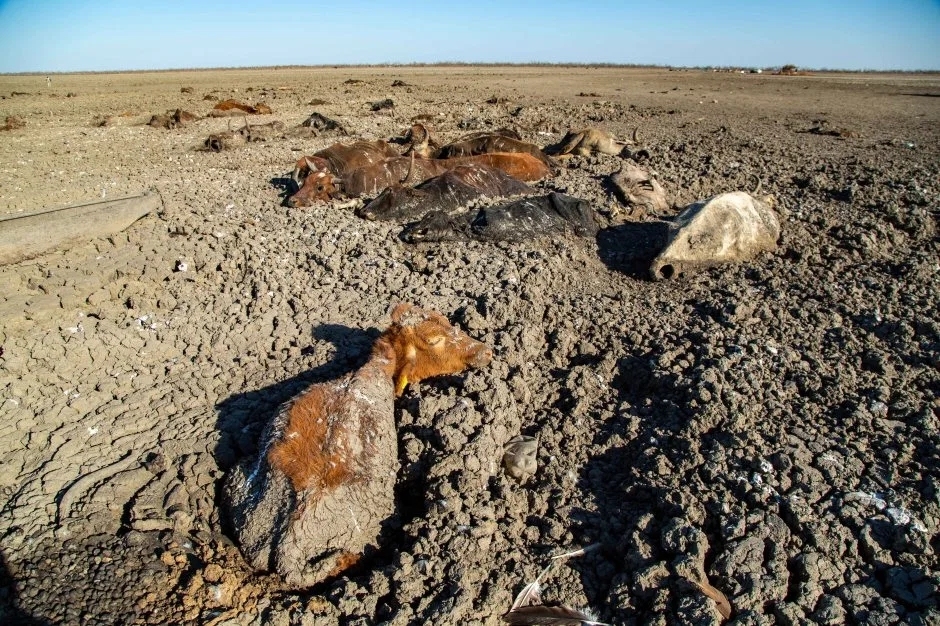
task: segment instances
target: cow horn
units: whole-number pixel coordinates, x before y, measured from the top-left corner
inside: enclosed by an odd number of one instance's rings
[[[756,196],[760,192],[762,185],[762,181],[761,177],[756,174],[751,174],[757,180],[757,184],[754,189],[751,193],[752,196]]]
[[[305,157],[305,163],[311,172],[319,171],[317,167],[313,161],[308,157]]]
[[[635,126],[632,137],[632,141],[635,145],[639,143],[638,134],[639,128]]]
[[[412,174],[414,166],[415,158],[415,153],[413,150],[411,153],[411,157],[408,171],[404,178],[400,182],[401,185],[406,185],[410,178]]]

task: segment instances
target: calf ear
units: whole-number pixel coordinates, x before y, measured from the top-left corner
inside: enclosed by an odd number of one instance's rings
[[[391,312],[391,318],[394,323],[400,324],[407,313],[413,309],[413,305],[403,302],[395,306]]]
[[[410,382],[419,382],[416,380],[412,380],[412,375],[414,371],[417,359],[417,353],[414,345],[409,343],[404,356],[404,363],[397,373],[395,380],[395,393],[396,397],[401,395]]]

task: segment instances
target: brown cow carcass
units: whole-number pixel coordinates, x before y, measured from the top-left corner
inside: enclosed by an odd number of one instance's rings
[[[208,114],[211,117],[240,116],[246,114],[253,115],[272,114],[272,109],[267,104],[259,102],[252,106],[234,99],[229,99],[218,102]]]
[[[307,587],[342,572],[377,541],[382,523],[394,513],[394,490],[398,468],[398,451],[393,402],[410,383],[487,364],[493,355],[490,349],[452,326],[442,314],[401,303],[392,313],[392,325],[376,340],[369,360],[358,370],[338,380],[313,385],[282,408],[266,430],[258,458],[245,460],[227,475],[223,488],[223,503],[231,519],[235,535],[248,562],[257,569],[277,572],[291,588]]]
[[[157,128],[173,129],[185,127],[188,123],[199,119],[197,116],[187,111],[177,108],[176,110],[163,115],[153,115],[148,123],[149,126]]]
[[[294,207],[308,206],[316,202],[330,200],[340,195],[355,197],[368,194],[377,194],[388,187],[397,184],[419,183],[463,165],[480,165],[498,169],[515,178],[524,181],[535,181],[551,175],[552,169],[539,159],[527,153],[495,153],[445,159],[426,159],[411,157],[393,156],[383,159],[376,159],[370,154],[364,160],[373,161],[357,168],[344,167],[346,163],[332,162],[330,157],[317,153],[312,157],[306,157],[300,160],[294,172],[294,179],[298,181],[306,173],[299,191],[288,199],[287,204]]]
[[[419,219],[432,210],[451,212],[480,197],[492,198],[531,194],[535,191],[523,182],[500,170],[475,164],[460,166],[425,181],[413,188],[400,185],[391,185],[372,201],[357,211],[357,215],[370,220]]]
[[[536,145],[522,141],[517,138],[496,132],[492,133],[487,132],[470,135],[450,144],[443,146],[437,151],[436,158],[445,159],[495,153],[526,153],[535,157],[552,170],[555,166],[554,161]]]

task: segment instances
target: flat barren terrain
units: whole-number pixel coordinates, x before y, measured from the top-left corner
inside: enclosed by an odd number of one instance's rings
[[[0,216],[156,189],[163,207],[122,231],[0,267],[0,622],[7,624],[495,624],[554,555],[593,544],[597,548],[559,563],[542,581],[542,601],[587,610],[609,624],[940,624],[940,239],[940,76],[909,74],[784,76],[613,68],[462,66],[227,70],[51,76],[0,76],[0,120],[19,127],[0,131]],[[257,452],[261,432],[283,403],[311,383],[329,380],[362,365],[392,306],[403,301],[438,310],[495,353],[488,367],[411,386],[395,404],[399,457],[395,509],[376,547],[347,571],[309,590],[289,590],[276,576],[250,570],[240,554],[220,499],[223,476],[240,460]],[[639,130],[635,156],[574,156],[535,187],[588,200],[607,225],[596,238],[552,237],[519,242],[404,243],[401,223],[360,220],[348,202],[293,209],[283,204],[295,161],[335,142],[399,137],[417,118],[445,141],[475,131],[509,127],[540,147],[557,142],[569,128],[599,127],[622,139]],[[691,202],[736,189],[774,195],[783,226],[778,248],[753,260],[653,283],[648,276],[649,249],[634,237],[636,221],[612,190],[608,176],[634,160],[664,185],[672,209],[641,222],[655,230]],[[202,149],[209,134],[242,128],[245,119],[202,117],[226,97],[268,105],[274,113],[251,117],[252,126],[281,121],[285,131],[219,153]],[[520,485],[502,470],[503,445],[518,433],[538,438],[538,471]],[[200,118],[171,130],[145,125],[152,116],[181,108]],[[727,596],[733,611],[729,622],[689,580],[709,583]],[[314,111],[343,123],[349,135],[297,128]]]

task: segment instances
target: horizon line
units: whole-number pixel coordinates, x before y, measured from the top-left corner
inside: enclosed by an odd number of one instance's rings
[[[286,64],[247,66],[172,67],[168,68],[92,70],[53,71],[33,70],[14,72],[0,72],[0,76],[63,75],[119,74],[126,73],[155,73],[239,70],[262,70],[266,69],[279,70],[291,69],[392,68],[428,67],[550,67],[567,68],[571,67],[687,70],[758,70],[765,71],[778,70],[788,64],[767,66],[749,65],[698,65],[694,66],[633,63],[599,62],[483,62],[441,61],[436,62],[384,63],[360,63]],[[798,66],[799,72],[874,74],[929,74],[940,73],[940,69],[854,69]]]

